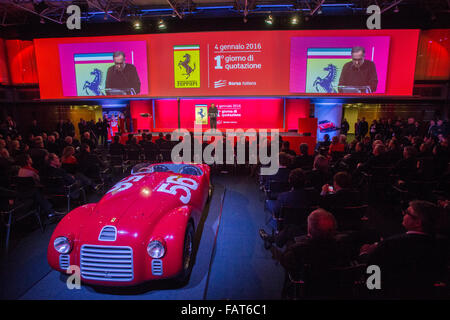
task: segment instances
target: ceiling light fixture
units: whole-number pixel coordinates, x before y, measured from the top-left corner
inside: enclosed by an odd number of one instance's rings
[[[167,26],[164,21],[164,20],[161,19],[158,23],[158,27],[161,31],[162,30],[167,28]]]
[[[265,19],[265,23],[269,25],[272,25],[273,23],[273,19],[272,15],[270,15]]]

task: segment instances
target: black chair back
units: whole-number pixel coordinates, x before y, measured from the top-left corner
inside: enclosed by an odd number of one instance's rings
[[[128,150],[127,153],[127,159],[131,161],[139,161],[140,159],[140,151],[136,150]]]
[[[77,172],[78,166],[77,164],[62,163],[61,168],[65,170],[67,172],[73,175]]]
[[[12,185],[15,187],[18,194],[24,194],[28,192],[33,191],[36,189],[36,184],[33,178],[31,177],[13,177],[12,180]]]
[[[360,230],[363,222],[366,216],[368,208],[368,205],[362,205],[358,206],[346,207],[337,208],[333,208],[332,211],[338,223],[338,229],[342,231],[353,230]]]
[[[152,162],[156,160],[157,153],[156,150],[152,149],[144,149],[144,152],[145,160],[150,161]]]
[[[66,184],[63,177],[51,176],[44,176],[41,181],[45,188],[46,193],[56,194],[57,195],[61,195],[65,194],[65,189],[63,188],[67,185]]]
[[[300,208],[286,207],[282,207],[281,209],[280,216],[283,220],[283,224],[286,225],[291,224],[289,225],[294,225],[306,228],[307,222],[307,218],[310,212],[311,212],[309,208],[305,207]]]
[[[163,149],[161,149],[161,153],[163,157],[164,161],[171,161],[171,151],[173,150],[165,148]]]
[[[284,192],[289,191],[290,187],[288,182],[272,180],[268,181],[268,186],[266,190],[266,195],[268,199],[276,199],[278,194]]]
[[[110,165],[113,166],[122,166],[123,164],[123,156],[121,155],[111,155],[110,158]]]

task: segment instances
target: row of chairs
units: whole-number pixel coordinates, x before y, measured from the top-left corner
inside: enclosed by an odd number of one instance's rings
[[[43,232],[44,228],[41,218],[42,211],[35,199],[35,193],[39,193],[43,197],[55,204],[64,202],[68,213],[73,206],[73,201],[76,201],[80,205],[87,203],[86,194],[86,190],[76,182],[68,186],[62,177],[52,177],[42,176],[38,185],[32,177],[16,177],[11,178],[9,189],[1,189],[0,192],[1,205],[0,212],[3,223],[6,229],[5,240],[5,251],[8,252],[12,225],[31,215],[35,215],[39,225]]]
[[[41,217],[41,211],[33,199],[28,199],[24,198],[15,190],[0,188],[0,218],[5,229],[5,253],[8,253],[11,231],[12,226],[28,217],[34,215],[40,228],[43,233],[44,229]]]

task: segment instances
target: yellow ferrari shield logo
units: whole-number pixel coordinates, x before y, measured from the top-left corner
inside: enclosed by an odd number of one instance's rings
[[[206,125],[208,124],[207,109],[207,105],[196,105],[195,108],[195,124],[198,125]]]
[[[200,45],[178,45],[174,47],[174,74],[175,88],[200,88]]]

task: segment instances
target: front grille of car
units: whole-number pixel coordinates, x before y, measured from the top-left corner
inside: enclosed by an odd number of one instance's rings
[[[153,259],[151,264],[152,272],[153,275],[157,275],[159,276],[163,274],[163,264],[161,259]]]
[[[59,257],[59,264],[61,269],[66,270],[69,268],[70,264],[70,256],[67,254],[61,254]]]
[[[84,279],[88,279],[104,281],[116,281],[121,282],[133,280],[133,253],[131,247],[119,246],[82,245],[81,250],[81,257],[80,261],[81,275]]]
[[[99,235],[98,241],[115,241],[117,236],[117,230],[115,226],[107,226],[103,227]]]

